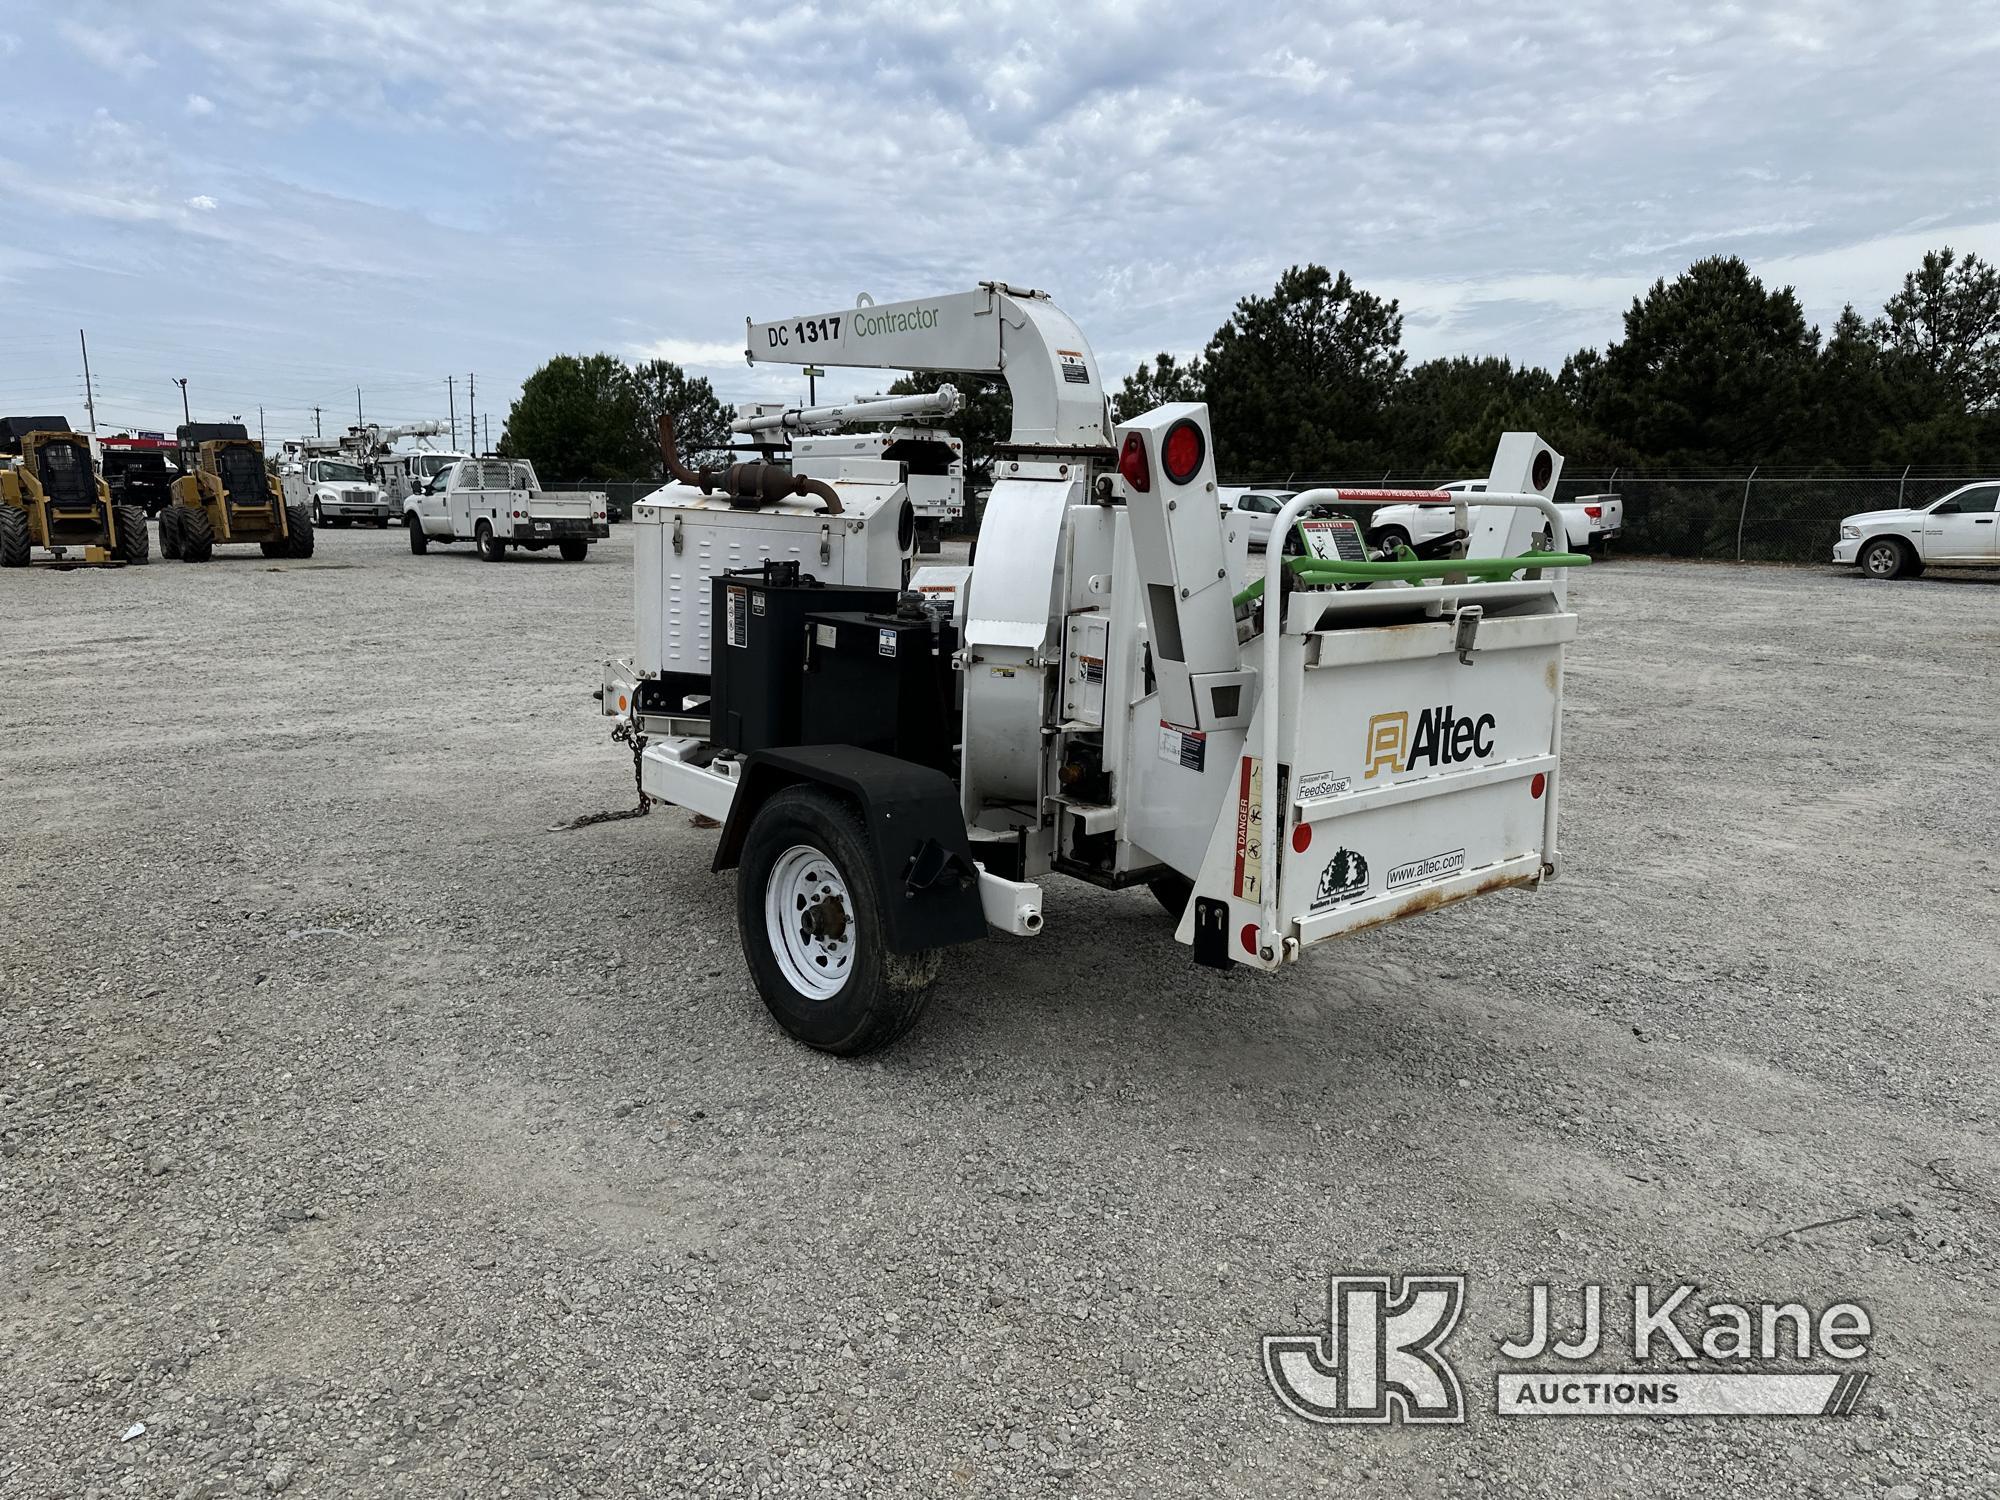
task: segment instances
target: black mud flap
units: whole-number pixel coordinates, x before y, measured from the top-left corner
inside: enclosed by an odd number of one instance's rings
[[[822,786],[852,802],[861,812],[878,887],[884,895],[884,922],[891,951],[905,953],[975,941],[988,932],[957,788],[943,771],[844,744],[755,751],[748,756],[711,868],[719,872],[737,867],[749,825],[765,802],[784,787],[804,783]]]
[[[1193,955],[1196,962],[1206,966],[1225,969],[1233,966],[1228,949],[1228,905],[1225,901],[1197,896],[1195,900],[1195,920],[1192,941]]]

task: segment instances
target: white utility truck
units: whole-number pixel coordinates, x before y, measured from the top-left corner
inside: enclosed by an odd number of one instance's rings
[[[933,425],[959,412],[963,401],[954,387],[946,384],[933,393],[901,396],[864,394],[845,404],[791,409],[775,403],[740,403],[731,430],[770,457],[786,456],[792,473],[830,479],[839,477],[857,459],[876,460],[898,466],[911,503],[921,553],[941,551],[941,529],[961,518],[965,509],[963,441]]]
[[[1982,481],[1960,487],[1926,506],[1859,513],[1843,518],[1832,559],[1835,564],[1858,566],[1865,576],[1887,579],[1920,574],[1928,564],[1956,567],[2000,567],[2000,481]]]
[[[661,424],[670,483],[634,508],[637,656],[607,665],[600,700],[633,750],[642,795],[721,821],[714,869],[735,869],[740,943],[765,1005],[793,1037],[838,1055],[883,1047],[913,1024],[939,972],[942,949],[999,932],[1028,938],[1044,927],[1044,882],[1058,874],[1105,887],[1149,886],[1199,963],[1274,972],[1325,940],[1555,873],[1564,646],[1574,635],[1561,516],[1551,503],[1562,459],[1530,432],[1502,437],[1476,525],[1453,498],[1467,543],[1437,562],[1369,556],[1354,522],[1313,508],[1367,502],[1366,492],[1308,491],[1286,499],[1273,526],[1300,529],[1302,556],[1266,548],[1247,587],[1231,576],[1205,405],[1175,402],[1113,426],[1089,342],[1045,294],[990,281],[966,292],[747,325],[751,360],[996,372],[1010,384],[1014,429],[998,451],[974,567],[908,570],[915,532],[906,479],[868,466],[825,480],[755,463],[691,470]]]
[[[308,450],[288,452],[278,467],[287,505],[305,507],[315,528],[348,525],[358,521],[387,528],[395,513],[390,500],[369,478],[361,464],[342,457],[320,456]]]
[[[583,561],[592,542],[609,536],[607,496],[601,492],[544,492],[530,462],[489,457],[461,459],[442,468],[404,500],[404,519],[413,553],[423,555],[431,544],[471,540],[484,560],[501,561],[509,547],[538,551],[554,544],[565,561]]]
[[[1451,495],[1481,496],[1489,482],[1482,479],[1461,480],[1439,486],[1436,491],[1413,492],[1416,498],[1383,505],[1373,510],[1366,522],[1367,535],[1377,546],[1410,546],[1420,550],[1453,534],[1455,515],[1448,502]],[[1614,493],[1584,496],[1556,503],[1564,518],[1568,546],[1581,551],[1606,548],[1622,531],[1623,499]],[[1471,516],[1476,524],[1478,517],[1476,504]]]

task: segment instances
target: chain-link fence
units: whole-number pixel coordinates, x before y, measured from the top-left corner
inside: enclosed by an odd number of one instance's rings
[[[1750,561],[1817,562],[1829,559],[1843,517],[1860,512],[1928,504],[1964,484],[1998,476],[1916,469],[1835,472],[1755,468],[1739,472],[1661,473],[1621,469],[1571,469],[1564,470],[1556,498],[1568,502],[1587,495],[1616,494],[1624,501],[1624,527],[1617,546],[1625,552],[1682,557]],[[1231,485],[1296,490],[1317,486],[1352,488],[1429,488],[1463,475],[1442,472],[1394,470],[1384,473],[1335,477],[1292,475],[1230,480]]]
[[[1798,562],[1826,561],[1837,538],[1840,518],[1857,512],[1927,504],[1969,481],[1997,477],[1915,469],[1832,473],[1758,468],[1735,473],[1670,474],[1631,470],[1566,468],[1556,497],[1566,502],[1587,495],[1615,493],[1624,501],[1624,528],[1617,546],[1625,552],[1695,558]],[[1355,488],[1430,488],[1459,476],[1442,472],[1393,470],[1385,473],[1340,476],[1286,475],[1230,480],[1229,484],[1292,490],[1316,486]],[[548,482],[549,490],[597,490],[607,494],[612,521],[629,521],[634,503],[655,491],[662,481],[650,480]],[[976,504],[954,533],[976,530]]]

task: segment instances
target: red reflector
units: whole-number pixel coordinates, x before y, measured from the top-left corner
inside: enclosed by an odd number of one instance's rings
[[[1257,923],[1245,923],[1240,932],[1240,940],[1245,950],[1252,953],[1257,951],[1257,938],[1258,932]]]
[[[1312,839],[1312,832],[1311,825],[1306,823],[1299,823],[1294,829],[1291,842],[1295,853],[1305,853],[1310,846]]]
[[[1592,519],[1597,519],[1601,518],[1602,510],[1601,506],[1585,506],[1585,514]]]
[[[1132,490],[1142,493],[1150,492],[1150,470],[1142,438],[1137,432],[1127,434],[1122,446],[1118,466],[1120,475]]]
[[[1201,467],[1205,454],[1205,442],[1200,427],[1191,419],[1183,419],[1169,429],[1162,446],[1163,464],[1168,477],[1176,484],[1184,484],[1193,478]]]
[[[1546,778],[1544,774],[1538,772],[1531,780],[1531,795],[1536,799],[1542,798],[1546,789]]]

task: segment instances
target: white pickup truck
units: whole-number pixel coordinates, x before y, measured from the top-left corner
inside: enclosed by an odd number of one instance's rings
[[[1920,574],[1928,563],[1955,567],[2000,565],[2000,481],[1982,481],[1959,488],[1927,506],[1860,513],[1843,518],[1832,559],[1836,564],[1857,565],[1865,576],[1887,579]]]
[[[1449,534],[1453,524],[1453,508],[1443,504],[1396,504],[1377,507],[1367,522],[1368,537],[1378,546],[1393,544],[1416,546]],[[1557,503],[1565,519],[1568,547],[1582,552],[1600,548],[1616,538],[1622,529],[1623,498],[1615,494],[1597,494]],[[1439,487],[1441,493],[1475,495],[1485,491],[1486,480],[1471,479],[1454,481]],[[1477,526],[1478,510],[1474,508],[1471,522]]]
[[[609,537],[608,502],[604,492],[544,492],[530,462],[489,457],[462,459],[441,470],[406,496],[404,516],[413,554],[424,554],[432,542],[473,541],[483,559],[500,562],[510,547],[540,550],[554,544],[565,561],[583,561],[592,541]]]

